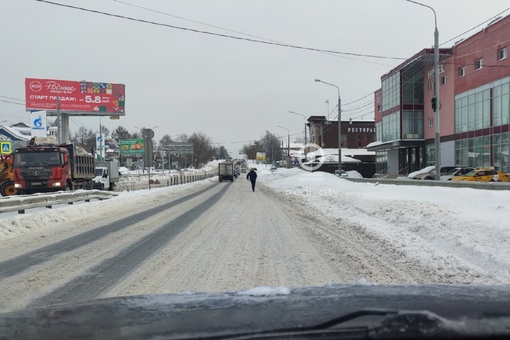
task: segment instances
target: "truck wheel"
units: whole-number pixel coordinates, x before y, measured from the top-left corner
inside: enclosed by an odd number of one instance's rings
[[[69,182],[66,183],[65,191],[72,191],[72,184]]]
[[[2,196],[11,196],[16,195],[17,191],[17,190],[15,187],[15,183],[12,181],[7,181],[2,185],[0,190]]]

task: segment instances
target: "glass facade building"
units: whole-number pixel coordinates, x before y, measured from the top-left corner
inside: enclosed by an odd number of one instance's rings
[[[458,164],[475,167],[492,166],[504,172],[510,172],[509,158],[510,102],[510,76],[460,94],[455,97],[455,159]]]
[[[424,161],[424,70],[433,63],[433,51],[426,48],[386,75],[381,78],[380,103],[376,103],[381,118],[376,120],[376,137],[380,144],[374,147],[369,147],[369,150],[376,151],[376,170],[378,174],[399,175],[410,170],[414,171],[422,166]],[[447,49],[446,54],[451,50]]]

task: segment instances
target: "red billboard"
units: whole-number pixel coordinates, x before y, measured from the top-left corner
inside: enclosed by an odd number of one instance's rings
[[[36,110],[57,111],[57,102],[60,102],[60,109],[65,112],[71,113],[75,112],[84,113],[112,115],[125,116],[125,85],[108,83],[94,82],[27,78],[25,79],[26,107],[27,110]]]

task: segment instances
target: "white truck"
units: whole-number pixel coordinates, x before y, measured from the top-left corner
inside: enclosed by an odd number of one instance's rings
[[[218,171],[219,181],[221,182],[224,180],[230,180],[232,183],[234,180],[234,172],[233,163],[229,162],[221,162],[223,163],[218,163]]]
[[[93,180],[94,188],[95,189],[105,190],[106,189],[111,191],[119,180],[119,170],[118,163],[115,159],[111,161],[96,161],[95,170],[95,176]]]

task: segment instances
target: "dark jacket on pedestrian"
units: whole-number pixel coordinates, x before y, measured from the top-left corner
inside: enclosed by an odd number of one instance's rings
[[[248,173],[246,178],[249,179],[251,180],[249,181],[255,182],[257,177],[257,174],[252,168]]]

